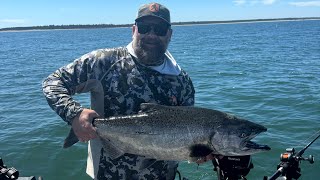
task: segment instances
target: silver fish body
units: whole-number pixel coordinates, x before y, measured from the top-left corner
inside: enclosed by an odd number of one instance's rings
[[[97,133],[102,142],[105,150],[110,154],[111,158],[116,158],[126,153],[139,155],[158,160],[171,160],[180,161],[185,160],[194,161],[212,153],[227,156],[249,155],[255,153],[270,150],[269,146],[263,145],[258,145],[250,140],[258,134],[267,130],[266,128],[258,124],[218,111],[204,108],[180,106],[164,106],[155,104],[143,103],[141,106],[141,111],[135,115],[112,117],[104,119],[95,119],[93,124],[97,129]],[[68,137],[65,142],[68,144]]]

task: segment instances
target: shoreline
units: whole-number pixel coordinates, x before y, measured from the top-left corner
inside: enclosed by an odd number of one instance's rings
[[[92,29],[113,28],[129,28],[134,24],[121,24],[117,25],[111,24],[100,24],[96,25],[57,25],[41,26],[19,27],[6,28],[2,28],[0,29],[0,33],[3,32],[21,32],[40,31],[63,30],[71,30]],[[304,18],[286,18],[264,19],[259,19],[241,20],[219,21],[201,21],[179,22],[174,22],[173,21],[172,26],[185,26],[202,25],[223,24],[232,24],[249,23],[278,22],[299,21],[320,20],[320,17],[306,17]]]
[[[257,23],[274,22],[281,22],[298,21],[309,21],[320,20],[320,18],[310,19],[304,19],[300,18],[302,19],[287,20],[283,19],[284,20],[264,20],[252,21],[230,22],[224,22],[208,23],[203,23],[191,24],[175,25],[172,26],[187,26],[200,25],[204,25],[221,24],[240,24],[253,23]]]

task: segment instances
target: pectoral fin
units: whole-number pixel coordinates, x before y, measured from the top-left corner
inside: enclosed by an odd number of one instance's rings
[[[111,159],[115,159],[123,155],[124,153],[124,151],[123,150],[119,148],[109,140],[108,139],[100,138],[100,139],[102,142],[103,147],[106,152],[107,152],[109,156],[110,154]]]
[[[151,167],[153,164],[157,162],[157,160],[155,159],[144,159],[142,162],[140,167],[139,168],[140,171],[147,168]]]
[[[189,160],[190,162],[194,162],[200,159],[201,158],[203,158],[212,153],[214,151],[211,148],[206,145],[202,144],[197,144],[190,146],[189,150],[190,150],[189,156]]]

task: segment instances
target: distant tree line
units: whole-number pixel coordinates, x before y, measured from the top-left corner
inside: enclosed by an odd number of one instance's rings
[[[273,21],[286,21],[303,20],[320,20],[320,17],[306,17],[302,18],[278,18],[262,19],[258,19],[240,20],[236,20],[218,21],[198,21],[180,22],[175,22],[171,24],[173,25],[184,25],[201,24],[211,24],[228,23],[239,23],[252,22],[256,22]]]
[[[103,28],[107,28],[126,27],[130,27],[134,24],[121,24],[117,25],[113,24],[98,24],[82,25],[78,24],[80,25],[52,25],[40,26],[20,27],[16,27],[4,28],[0,29],[0,31],[11,31],[32,30],[45,30],[64,29],[84,29]],[[229,23],[255,22],[270,21],[282,21],[303,20],[310,20],[314,19],[316,20],[320,20],[320,17],[307,17],[303,18],[285,18],[265,19],[260,19],[242,20],[238,20],[218,21],[199,21],[179,22],[173,22],[172,25],[189,25],[204,24],[208,24]]]
[[[86,25],[82,25],[78,24],[80,25],[51,25],[39,26],[21,27],[16,27],[4,28],[0,29],[0,31],[11,31],[28,30],[44,30],[61,29],[85,29],[102,28],[106,28],[123,27],[129,27],[133,25],[131,24],[122,24],[118,25],[110,24],[96,24]]]

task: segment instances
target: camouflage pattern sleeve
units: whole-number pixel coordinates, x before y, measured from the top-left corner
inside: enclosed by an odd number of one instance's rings
[[[94,78],[93,75],[92,70],[97,56],[96,55],[97,52],[93,51],[91,53],[84,55],[80,58],[69,64],[59,69],[50,75],[44,80],[42,84],[43,92],[45,96],[50,107],[65,121],[70,125],[73,118],[83,110],[82,106],[71,97],[76,93],[81,93],[79,86],[86,83],[89,78]]]
[[[184,106],[194,106],[195,100],[195,90],[191,79],[185,71],[181,72],[184,74],[185,74],[185,83],[184,87],[185,86],[183,90],[182,91],[182,98],[181,105]]]

